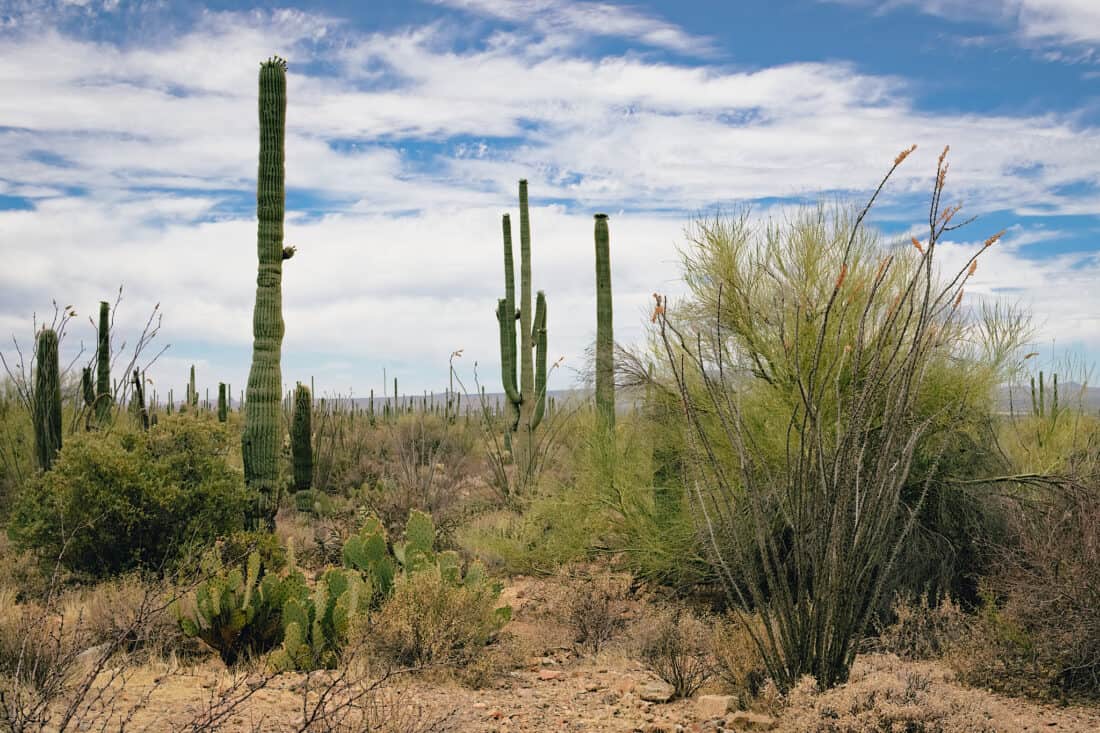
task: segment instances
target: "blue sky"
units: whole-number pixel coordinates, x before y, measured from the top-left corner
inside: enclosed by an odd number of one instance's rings
[[[593,334],[592,212],[610,212],[618,339],[641,340],[652,291],[679,292],[676,249],[685,223],[700,211],[749,203],[763,216],[826,197],[864,198],[898,151],[918,143],[876,214],[875,224],[898,236],[920,221],[936,155],[952,145],[949,197],[981,217],[944,249],[946,261],[960,260],[990,233],[1006,227],[1004,242],[983,261],[967,300],[1006,298],[1031,308],[1043,357],[1072,352],[1092,362],[1100,351],[1100,4],[1091,0],[769,0],[604,3],[560,0],[310,1],[263,9],[237,2],[0,2],[0,315],[0,332],[28,337],[31,315],[48,311],[52,299],[75,304],[82,317],[72,330],[70,350],[93,334],[83,317],[124,284],[118,331],[132,340],[155,302],[165,312],[160,341],[172,346],[153,371],[159,387],[181,389],[189,364],[197,364],[200,385],[243,384],[247,375],[255,268],[256,73],[258,61],[276,53],[289,59],[287,241],[300,249],[284,275],[284,380],[315,380],[326,394],[381,390],[383,369],[413,393],[445,385],[449,353],[461,347],[467,375],[476,360],[490,390],[497,387],[498,359],[493,311],[502,283],[498,215],[515,208],[517,179],[531,179],[535,286],[548,291],[551,357],[566,357],[553,387],[567,387]]]

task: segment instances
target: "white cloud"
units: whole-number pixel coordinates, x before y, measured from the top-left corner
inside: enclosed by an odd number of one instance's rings
[[[601,36],[621,37],[653,47],[668,49],[690,55],[705,56],[712,54],[714,50],[711,39],[690,34],[673,24],[655,17],[629,5],[579,0],[431,0],[437,4],[451,7],[509,22],[531,26],[543,36],[542,48],[560,48],[575,45],[584,39]]]
[[[444,383],[450,350],[465,347],[467,365],[478,358],[488,385],[498,383],[494,300],[502,290],[499,214],[515,208],[515,179],[531,178],[536,286],[549,294],[552,354],[577,367],[592,330],[591,211],[611,209],[617,334],[625,342],[638,337],[654,290],[676,291],[675,247],[686,213],[720,202],[868,190],[898,150],[915,141],[923,145],[901,171],[887,203],[895,214],[911,193],[925,191],[939,144],[950,141],[957,152],[949,181],[974,212],[1004,209],[1047,214],[1093,212],[1100,176],[1094,164],[1100,133],[1065,116],[943,115],[915,109],[905,80],[868,74],[843,63],[790,64],[753,70],[657,62],[638,56],[586,58],[561,45],[525,46],[526,30],[496,33],[485,46],[457,53],[439,26],[359,35],[337,20],[294,11],[271,13],[204,13],[190,31],[158,43],[117,45],[76,39],[49,28],[4,37],[0,58],[0,194],[33,198],[36,210],[0,212],[0,329],[17,331],[55,295],[86,309],[125,283],[125,328],[134,329],[157,301],[164,309],[172,357],[161,365],[163,382],[181,385],[191,359],[205,359],[200,378],[245,383],[255,276],[255,224],[226,203],[250,199],[256,168],[256,61],[277,52],[290,58],[286,180],[293,196],[314,195],[321,214],[288,210],[287,241],[301,248],[285,271],[287,381],[315,375],[325,389],[379,386],[383,364],[414,391]],[[1100,311],[1089,288],[1081,288],[1067,306],[1057,305],[1055,279],[1100,275],[1096,261],[1069,257],[1036,262],[1004,248],[1005,281],[1018,282],[1066,338],[1096,339],[1085,314]],[[550,29],[584,21],[586,12],[610,13],[616,21],[602,27],[624,37],[666,39],[660,22],[619,6],[543,2],[536,13]],[[504,13],[509,0],[476,0],[478,13]],[[304,71],[312,61],[340,68],[338,77]]]

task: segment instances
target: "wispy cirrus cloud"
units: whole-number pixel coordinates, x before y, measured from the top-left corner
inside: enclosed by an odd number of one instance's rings
[[[712,39],[689,33],[681,27],[627,4],[581,0],[429,0],[433,3],[516,24],[536,31],[542,39],[541,49],[575,46],[583,40],[601,36],[623,38],[654,48],[661,48],[692,56],[704,57],[714,55],[717,51]]]

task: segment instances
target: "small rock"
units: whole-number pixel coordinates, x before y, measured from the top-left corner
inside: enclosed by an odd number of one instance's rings
[[[666,703],[672,698],[675,692],[674,688],[670,685],[660,680],[650,680],[639,687],[637,693],[641,700],[654,703]]]
[[[594,692],[598,691],[602,689],[602,685],[596,682],[590,682],[585,685],[585,692]]]
[[[697,699],[696,706],[696,714],[700,719],[705,720],[723,717],[732,710],[736,710],[736,697],[729,695],[702,695]]]
[[[493,709],[488,715],[489,719],[498,720],[502,719],[503,715],[502,711],[499,709]]]
[[[737,711],[727,718],[725,722],[726,727],[737,731],[770,730],[774,728],[776,724],[775,718],[762,714],[746,711]]]
[[[560,670],[541,669],[538,674],[538,678],[543,681],[557,680],[564,677],[564,672]]]

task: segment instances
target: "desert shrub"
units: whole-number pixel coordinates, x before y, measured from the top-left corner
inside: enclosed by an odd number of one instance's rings
[[[599,650],[626,626],[630,583],[630,577],[605,571],[601,572],[582,571],[563,574],[564,582],[561,587],[561,614],[566,625],[572,630],[576,647],[598,654]]]
[[[666,383],[680,400],[688,428],[690,500],[711,568],[734,605],[759,611],[774,645],[764,645],[769,675],[785,690],[808,672],[827,686],[844,682],[870,620],[898,581],[898,561],[934,487],[950,486],[943,461],[951,446],[978,441],[978,428],[991,418],[991,395],[1019,338],[1011,324],[995,322],[1003,339],[989,339],[990,323],[962,315],[963,287],[999,234],[989,238],[959,270],[942,274],[936,265],[940,239],[958,210],[941,208],[946,160],[940,157],[927,231],[914,247],[886,248],[862,222],[872,203],[860,210],[807,209],[784,221],[755,224],[748,216],[697,221],[683,255],[689,299],[655,318]],[[918,589],[926,577],[906,579]],[[957,462],[981,467],[981,460]],[[908,156],[902,153],[890,173]]]
[[[952,659],[965,678],[972,682],[1012,692],[1039,695],[1071,695],[1100,696],[1100,492],[1091,487],[1071,486],[1047,490],[1043,500],[1014,515],[1015,542],[1002,548],[995,570],[986,579],[986,604],[979,615],[974,638]]]
[[[762,630],[761,622],[756,617],[744,615],[740,617],[731,614],[717,619],[713,625],[711,647],[715,662],[715,674],[730,691],[738,697],[738,704],[741,709],[747,709],[762,692],[766,682],[766,668],[759,649],[745,624],[755,624],[759,636]]]
[[[1017,723],[1011,713],[999,709],[982,695],[953,686],[943,672],[899,664],[896,657],[886,656],[867,662],[857,662],[848,684],[822,692],[813,679],[806,676],[790,691],[785,700],[787,708],[780,720],[779,730],[794,733],[852,733],[904,731],[908,733],[991,733],[998,731],[1016,729]]]
[[[162,657],[173,653],[189,655],[196,651],[196,647],[188,641],[167,606],[174,590],[159,583],[153,583],[136,574],[132,574],[73,591],[65,601],[63,612],[70,626],[83,622],[87,625],[90,644],[117,643],[120,651],[154,657]]]
[[[675,698],[689,698],[713,677],[716,670],[711,651],[711,635],[705,622],[688,611],[678,607],[660,609],[641,622],[636,632],[640,655],[643,662],[664,681],[673,687]]]
[[[954,647],[970,632],[971,622],[961,608],[948,597],[937,604],[932,604],[926,593],[915,599],[910,596],[897,594],[891,608],[893,619],[889,624],[877,623],[877,635],[869,645],[877,651],[894,654],[904,659],[922,660],[940,657]]]
[[[476,658],[510,618],[510,609],[506,606],[497,608],[500,588],[482,579],[454,582],[437,566],[428,566],[415,572],[397,576],[392,595],[371,618],[364,630],[374,651],[394,663],[406,666],[423,666],[445,664],[464,666]]]
[[[142,567],[162,569],[171,565],[193,546],[207,544],[216,537],[242,528],[247,495],[242,476],[225,462],[230,437],[220,424],[188,415],[165,418],[149,431],[77,434],[64,445],[51,471],[30,482],[13,511],[8,532],[18,546],[35,550],[46,560],[57,561],[74,572],[100,577]]]

